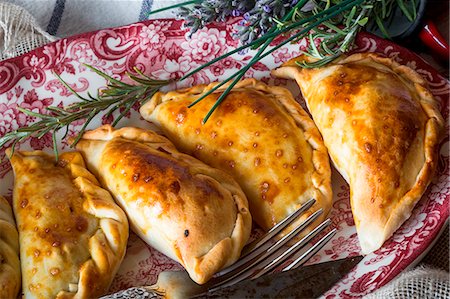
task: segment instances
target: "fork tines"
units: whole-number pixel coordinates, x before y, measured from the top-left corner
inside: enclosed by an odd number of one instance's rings
[[[282,230],[292,223],[315,203],[315,199],[310,199],[296,211],[277,224],[265,234],[257,240],[246,246],[240,259],[234,264],[218,273],[208,284],[208,292],[213,292],[218,289],[238,283],[248,278],[255,279],[274,270],[292,257],[330,224],[331,220],[327,219],[293,245],[283,248],[283,246],[295,237],[319,217],[324,212],[320,209],[313,213],[305,220],[280,239],[276,238]],[[282,271],[286,271],[298,267],[306,262],[326,244],[336,234],[336,229],[333,229],[300,256],[288,265],[284,267]]]

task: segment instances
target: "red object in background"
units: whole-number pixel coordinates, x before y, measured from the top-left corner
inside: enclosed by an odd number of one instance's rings
[[[435,24],[431,20],[427,20],[419,33],[419,37],[424,44],[428,47],[441,58],[448,62],[450,54],[449,49],[449,45],[439,32]]]

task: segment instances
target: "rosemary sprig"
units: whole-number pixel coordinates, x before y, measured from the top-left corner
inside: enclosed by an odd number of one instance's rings
[[[11,142],[12,153],[17,143],[31,137],[41,138],[48,133],[52,134],[55,157],[58,157],[56,133],[62,129],[67,128],[63,138],[67,135],[70,123],[80,120],[85,120],[85,122],[80,130],[71,146],[75,146],[82,136],[90,122],[99,114],[106,112],[106,116],[110,115],[118,109],[122,109],[112,125],[114,126],[128,113],[135,103],[139,102],[142,104],[149,100],[160,88],[170,83],[170,81],[164,80],[155,80],[143,74],[139,69],[134,68],[138,76],[128,73],[129,78],[137,84],[133,85],[117,80],[95,68],[91,66],[85,65],[91,70],[108,80],[106,88],[99,91],[97,97],[93,97],[89,92],[85,98],[79,94],[64,81],[56,72],[55,76],[80,100],[62,108],[54,106],[47,107],[48,114],[37,113],[19,107],[18,109],[23,113],[29,116],[40,118],[40,120],[29,126],[19,128],[6,134],[0,138],[0,148]]]

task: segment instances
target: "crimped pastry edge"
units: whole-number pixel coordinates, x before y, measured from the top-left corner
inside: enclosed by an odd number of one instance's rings
[[[223,239],[217,243],[206,253],[202,256],[183,261],[178,260],[181,264],[185,265],[188,272],[193,280],[200,284],[206,283],[211,277],[221,269],[235,262],[240,256],[241,250],[246,243],[250,235],[252,219],[248,207],[248,203],[245,195],[238,184],[234,180],[231,176],[220,170],[209,166],[191,156],[182,153],[178,151],[171,141],[155,132],[135,127],[127,127],[115,129],[109,125],[104,125],[96,129],[86,132],[81,139],[88,140],[100,140],[107,141],[117,138],[123,138],[140,142],[151,147],[157,147],[161,146],[167,151],[177,160],[187,161],[190,165],[196,164],[196,166],[203,165],[198,169],[201,169],[200,174],[206,174],[217,181],[231,193],[235,204],[237,213],[234,227],[230,237]],[[220,181],[210,175],[214,172],[220,172],[220,175],[227,181]]]
[[[80,266],[78,283],[75,285],[67,281],[68,289],[73,288],[73,291],[62,290],[58,292],[56,298],[88,298],[97,297],[106,293],[125,255],[128,236],[128,221],[123,211],[115,203],[109,192],[102,188],[93,174],[88,171],[80,152],[64,152],[59,157],[59,161],[66,161],[67,165],[64,166],[71,176],[73,183],[80,192],[84,198],[83,207],[86,212],[99,219],[99,227],[95,234],[89,238],[88,247],[91,258],[87,260]],[[51,156],[42,151],[16,151],[11,156],[11,149],[7,149],[6,154],[10,159],[14,169],[14,160],[19,156],[22,158],[32,156],[40,156],[51,158]],[[113,245],[112,242],[119,240],[118,245]]]
[[[2,266],[0,269],[0,298],[16,298],[20,290],[21,284],[21,277],[19,255],[19,239],[18,234],[14,220],[12,210],[8,202],[4,197],[0,196],[0,256],[2,256]]]
[[[248,88],[254,89],[269,94],[274,95],[279,104],[292,116],[296,124],[303,132],[306,140],[313,150],[313,164],[315,172],[312,179],[316,193],[319,195],[313,207],[290,226],[289,230],[297,225],[319,208],[323,208],[323,214],[309,227],[313,228],[324,220],[330,211],[332,203],[331,170],[328,155],[328,151],[323,142],[321,134],[313,121],[306,112],[294,98],[291,92],[287,88],[276,86],[270,86],[260,81],[253,78],[247,78],[238,82],[232,90]],[[170,100],[183,94],[196,95],[199,97],[216,87],[221,82],[215,82],[208,84],[202,84],[191,87],[173,91],[166,92],[157,92],[150,101],[143,105],[140,109],[140,113],[142,116],[151,114],[159,104]],[[231,83],[227,83],[213,92],[216,93],[222,93]]]
[[[332,62],[330,65],[339,65],[366,59],[370,59],[389,68],[398,75],[411,81],[413,86],[420,97],[419,102],[421,106],[428,118],[425,124],[425,137],[424,141],[425,157],[425,162],[418,174],[414,184],[411,188],[399,201],[397,205],[403,203],[406,207],[400,210],[394,208],[395,212],[391,214],[383,229],[383,234],[375,241],[371,239],[372,246],[369,248],[362,248],[363,254],[368,254],[381,247],[386,240],[410,217],[413,209],[416,204],[421,198],[433,178],[437,165],[438,156],[437,154],[441,133],[444,126],[444,121],[439,109],[439,104],[427,87],[427,82],[417,72],[405,65],[401,65],[393,60],[376,53],[358,53],[347,56],[343,55]],[[302,69],[296,62],[303,61],[312,61],[310,58],[304,55],[293,58],[286,62],[280,67],[272,71],[272,74],[278,77],[300,80]],[[374,238],[373,234],[369,234],[368,238]],[[360,236],[361,228],[358,234]]]

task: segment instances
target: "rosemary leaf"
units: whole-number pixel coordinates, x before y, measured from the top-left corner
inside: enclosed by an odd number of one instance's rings
[[[53,131],[52,135],[53,149],[56,162],[57,160],[58,162],[59,158],[57,147],[57,142],[56,133],[57,132]]]

